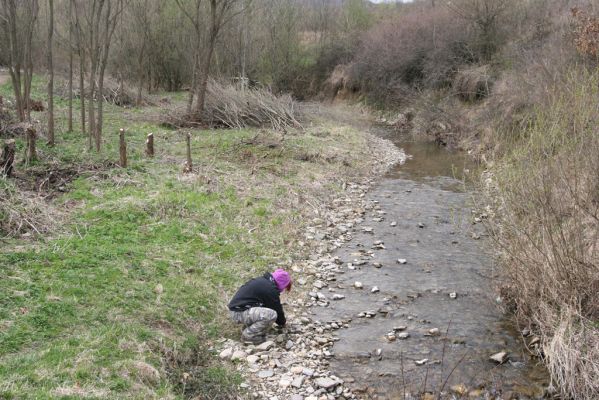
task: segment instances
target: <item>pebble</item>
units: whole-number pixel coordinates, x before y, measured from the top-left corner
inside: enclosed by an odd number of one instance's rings
[[[362,282],[357,281],[354,283],[354,287],[358,289],[362,289],[363,287],[363,286]]]
[[[326,377],[322,377],[324,378],[320,378],[316,379],[315,384],[319,387],[327,390],[336,386],[340,384],[340,382],[336,380]]]
[[[231,360],[234,361],[245,359],[247,356],[247,355],[244,351],[238,350],[234,352],[233,353],[231,356]]]
[[[288,379],[282,378],[279,382],[279,387],[283,388],[284,389],[290,386],[292,382]]]
[[[303,376],[299,375],[301,376],[296,377],[291,383],[292,386],[299,389],[300,388],[301,388],[304,382],[304,376]]]
[[[333,300],[340,300],[345,298],[345,296],[340,294],[334,294],[332,297]]]
[[[427,363],[429,360],[425,358],[425,359],[420,360],[416,361],[415,362],[416,365],[421,366]]]
[[[407,332],[402,332],[397,335],[397,337],[400,339],[406,339],[410,337],[410,334]]]
[[[374,286],[371,290],[372,293],[376,293],[380,291],[380,289],[376,286]]]
[[[408,260],[404,259],[401,258],[397,260],[397,263],[401,264],[405,264],[408,262],[406,261]]]
[[[274,375],[274,371],[270,369],[268,370],[262,370],[258,372],[258,377],[262,379],[265,379],[273,376]]]
[[[467,387],[466,386],[462,384],[457,384],[459,385],[454,385],[450,387],[451,391],[461,396],[465,395],[468,391]]]
[[[383,266],[382,263],[378,262],[375,262],[371,264],[376,268],[381,268]]]
[[[274,346],[274,342],[272,341],[265,341],[265,342],[255,347],[259,351],[267,351],[273,347]]]
[[[490,359],[500,364],[503,364],[507,359],[507,352],[503,351],[501,351],[490,356]]]
[[[449,295],[450,298],[452,299],[456,299],[457,297],[457,293],[455,292],[451,292]]]
[[[250,364],[254,364],[259,361],[259,357],[255,355],[249,355],[248,357],[247,355],[246,361]]]
[[[431,336],[435,336],[440,334],[440,332],[439,328],[431,328],[433,329],[429,329],[428,334]]]
[[[397,222],[396,221],[392,221],[390,224],[391,227],[393,227],[397,226]]]
[[[221,359],[226,360],[230,359],[233,354],[233,348],[226,348],[220,352],[219,357]]]

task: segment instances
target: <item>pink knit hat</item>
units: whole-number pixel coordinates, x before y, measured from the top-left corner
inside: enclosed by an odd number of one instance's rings
[[[282,292],[287,289],[288,291],[291,290],[292,282],[291,278],[288,273],[285,270],[281,269],[276,269],[272,274],[272,276],[280,292]]]

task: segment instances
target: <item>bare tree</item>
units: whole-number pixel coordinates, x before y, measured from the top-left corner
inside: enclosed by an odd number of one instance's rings
[[[204,109],[205,99],[212,60],[217,40],[222,27],[236,14],[243,11],[243,6],[240,10],[234,11],[234,5],[240,0],[208,0],[207,8],[208,18],[208,27],[207,32],[204,30],[202,20],[202,0],[196,0],[192,3],[194,7],[192,12],[187,9],[182,0],[176,0],[177,4],[188,20],[192,23],[195,33],[195,43],[199,45],[205,36],[203,49],[196,46],[193,59],[192,90],[188,104],[188,113],[192,110],[193,98],[195,94],[195,106],[193,109],[194,116],[199,119]]]
[[[95,150],[100,152],[102,140],[103,112],[103,98],[104,78],[112,39],[119,17],[123,10],[124,5],[123,0],[95,0],[84,2],[78,8],[77,17],[79,29],[77,31],[80,48],[80,57],[89,56],[88,121],[89,147],[92,148],[92,142],[95,143]]]
[[[508,0],[463,0],[456,2],[448,2],[447,6],[459,16],[473,24],[479,30],[479,50],[483,59],[488,60],[495,52],[499,46],[501,38],[498,31],[499,29],[501,18],[510,7],[512,3]]]
[[[37,0],[1,0],[0,15],[0,24],[6,40],[0,42],[7,46],[4,53],[8,54],[9,68],[15,99],[18,117],[20,121],[30,120],[30,95],[33,70],[32,51],[32,40],[39,9]]]
[[[49,14],[47,48],[47,66],[49,75],[48,86],[48,128],[48,146],[53,146],[55,143],[54,120],[54,107],[53,102],[54,92],[53,94],[54,86],[54,79],[53,56],[52,49],[53,43],[54,21],[54,0],[48,0]]]

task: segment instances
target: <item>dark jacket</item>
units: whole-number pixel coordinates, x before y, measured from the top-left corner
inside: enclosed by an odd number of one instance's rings
[[[277,318],[276,323],[280,326],[284,326],[286,322],[285,315],[280,300],[280,293],[272,276],[270,273],[266,273],[261,277],[253,279],[241,286],[228,305],[230,311],[244,311],[253,307],[265,307],[273,310],[277,312]]]

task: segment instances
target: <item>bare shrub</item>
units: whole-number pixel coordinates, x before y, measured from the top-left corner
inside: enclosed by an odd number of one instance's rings
[[[17,122],[16,115],[7,108],[0,104],[0,137],[9,137],[13,136],[10,127],[14,125]]]
[[[452,87],[454,92],[461,100],[471,102],[487,97],[489,95],[492,84],[488,64],[480,67],[470,68],[462,70],[457,73]]]
[[[103,99],[107,102],[118,106],[127,107],[131,107],[137,105],[137,93],[123,82],[119,82],[113,79],[105,78],[103,90]],[[68,82],[61,79],[55,86],[54,93],[63,98],[68,98]],[[73,90],[73,98],[80,98],[81,94],[78,84],[74,81]],[[140,105],[152,105],[153,103],[149,97],[142,95]],[[86,87],[84,95],[87,96],[89,95],[87,88]]]
[[[477,61],[477,57],[470,48],[468,32],[464,21],[457,19],[449,9],[440,7],[423,10],[416,8],[396,18],[388,20],[372,28],[364,37],[354,60],[352,77],[375,101],[392,105],[401,103],[407,88],[420,87],[445,87],[450,85],[459,66]]]
[[[599,156],[599,72],[571,74],[567,82],[551,91],[548,105],[540,108],[514,143],[510,151],[494,169],[494,197],[500,199],[496,206],[496,216],[491,224],[501,257],[501,265],[505,280],[502,292],[507,294],[521,320],[530,325],[541,340],[540,353],[544,356],[552,376],[565,395],[577,399],[590,399],[599,397],[599,327],[597,323],[599,308],[597,297],[599,284]]]
[[[582,54],[599,61],[599,17],[583,11],[576,7],[571,10],[575,21],[574,38],[574,42],[578,51]]]
[[[162,123],[168,126],[179,127],[208,126],[213,127],[236,128],[269,126],[274,129],[281,130],[301,126],[298,121],[296,105],[292,98],[288,95],[276,96],[265,89],[253,88],[242,89],[234,85],[220,83],[214,80],[210,80],[208,86],[208,94],[203,112],[201,116],[187,114],[181,110],[176,110],[168,115]]]
[[[24,192],[15,187],[10,181],[0,178],[0,238],[5,237],[13,237],[28,234],[43,234],[49,232],[55,224],[54,221],[58,214],[56,210],[44,202],[42,198],[29,192]]]

